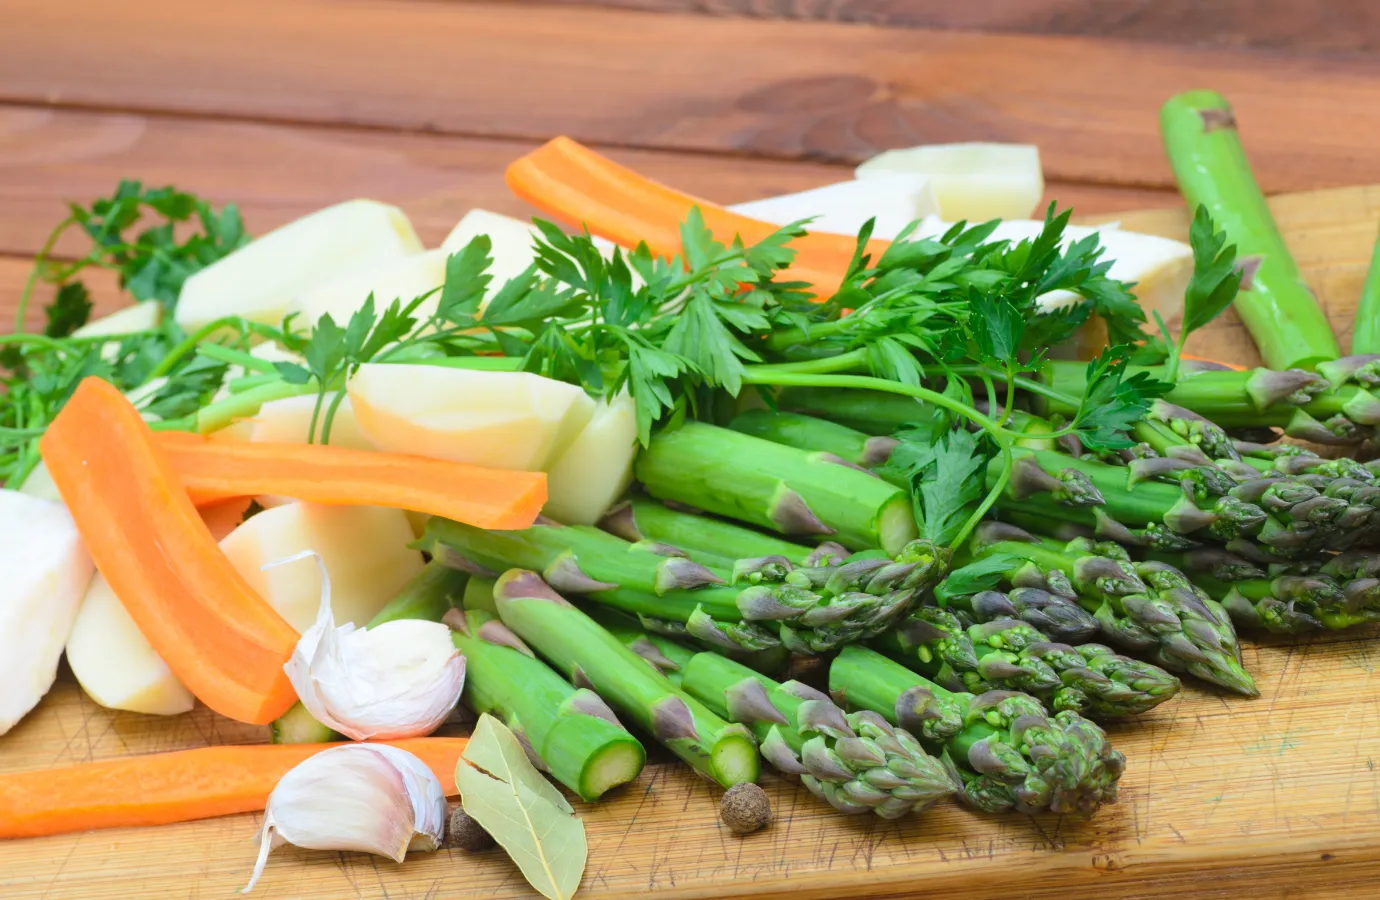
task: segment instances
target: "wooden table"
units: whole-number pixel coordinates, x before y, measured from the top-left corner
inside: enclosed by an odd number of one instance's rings
[[[239,203],[254,234],[331,202],[362,195],[400,204],[432,244],[470,207],[526,214],[501,183],[504,163],[548,136],[570,134],[649,174],[716,201],[740,201],[847,178],[852,164],[883,148],[931,141],[1006,140],[1040,144],[1051,197],[1087,216],[1135,208],[1166,208],[1134,222],[1170,233],[1183,224],[1154,121],[1160,101],[1181,88],[1216,87],[1231,98],[1262,184],[1271,193],[1380,182],[1380,7],[1364,1],[1116,0],[580,0],[547,4],[421,0],[240,0],[220,4],[162,0],[4,0],[0,5],[0,316],[12,308],[30,259],[70,199],[89,202],[129,176]],[[929,888],[973,898],[1159,897],[1174,889],[1211,897],[1324,897],[1380,895],[1379,717],[1370,685],[1373,633],[1298,642],[1270,641],[1247,650],[1266,697],[1249,705],[1196,691],[1141,724],[1115,729],[1131,760],[1123,805],[1091,823],[988,821],[950,807],[901,825],[827,815],[796,787],[767,778],[781,821],[754,841],[732,840],[712,821],[713,793],[673,766],[655,766],[617,800],[585,810],[592,841],[587,896],[919,896]],[[253,817],[156,830],[111,832],[0,845],[0,897],[228,897],[248,870]],[[261,733],[200,711],[172,723],[95,708],[67,677],[31,721],[0,740],[0,771],[199,744],[263,739]],[[369,858],[279,850],[260,890],[263,897],[529,897],[505,859],[440,854],[398,867]],[[1314,286],[1337,298],[1339,332],[1363,269],[1380,190],[1281,201],[1290,236],[1308,245]],[[1211,346],[1250,359],[1240,332],[1225,321]],[[96,292],[100,312],[125,302],[108,283]]]

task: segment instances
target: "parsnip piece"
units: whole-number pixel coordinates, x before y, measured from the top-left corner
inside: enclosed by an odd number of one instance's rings
[[[242,524],[219,544],[239,573],[298,631],[304,631],[315,622],[321,599],[320,571],[310,559],[265,570],[260,567],[309,549],[320,554],[332,581],[332,608],[338,625],[350,622],[362,628],[423,565],[421,553],[406,546],[415,539],[406,517],[399,509],[361,506],[341,506],[294,502],[261,511]]]
[[[611,403],[599,402],[590,421],[570,446],[548,469],[548,498],[543,513],[565,524],[595,524],[625,491],[631,481],[633,463],[636,453],[637,427],[635,402],[626,394],[620,394]]]
[[[510,470],[541,471],[578,435],[593,414],[594,402],[578,387],[528,373],[477,371],[425,365],[366,364],[349,380],[348,391],[359,426],[379,450],[420,455]]]
[[[69,513],[63,504],[6,489],[0,491],[0,569],[4,574],[0,595],[0,736],[7,732],[43,698],[55,680],[58,664],[94,570],[93,565]]]
[[[413,299],[433,291],[444,283],[447,252],[442,248],[382,262],[363,270],[350,271],[323,284],[311,288],[294,298],[287,308],[288,313],[296,313],[292,328],[304,332],[310,331],[322,316],[329,313],[337,324],[344,326],[355,312],[361,308],[372,293],[376,315],[381,315],[395,299],[405,308]],[[439,291],[421,304],[413,314],[421,321],[434,312],[439,301]]]
[[[987,143],[957,143],[923,146],[886,151],[860,164],[855,171],[856,178],[865,179],[887,173],[908,173],[927,177],[937,198],[941,215],[947,220],[977,222],[997,218],[1029,218],[1038,205],[1045,190],[1037,146],[1032,145]]]
[[[161,323],[162,307],[157,301],[142,301],[95,320],[90,321],[73,332],[74,337],[91,337],[126,334],[154,329]]]
[[[873,237],[893,240],[909,223],[931,215],[939,215],[939,205],[927,177],[913,174],[885,172],[867,178],[836,183],[805,191],[729,206],[730,210],[759,220],[781,225],[811,217],[815,220],[805,226],[808,230],[855,236],[868,219],[875,218]]]
[[[82,687],[95,703],[107,708],[156,715],[173,715],[189,711],[194,707],[194,698],[150,644],[104,578],[99,573],[91,580],[66,646],[68,662]]]
[[[236,315],[267,324],[279,324],[291,299],[348,271],[364,270],[382,262],[422,252],[423,247],[406,215],[398,208],[362,198],[331,206],[282,226],[190,276],[184,284],[174,318],[185,331],[192,332],[226,315]]]
[[[444,255],[458,253],[476,236],[483,234],[490,238],[493,263],[488,271],[492,278],[485,301],[507,282],[520,274],[535,261],[534,239],[539,233],[533,224],[518,219],[481,209],[473,209],[460,220],[440,245]]]
[[[314,394],[271,401],[262,405],[258,413],[251,419],[246,421],[252,423],[248,440],[254,442],[287,443],[306,443],[317,398]],[[341,402],[332,421],[328,444],[363,450],[377,449],[359,426],[350,400],[347,396]],[[319,444],[323,422],[317,421],[317,441]],[[328,397],[324,404],[321,419],[332,398]]]

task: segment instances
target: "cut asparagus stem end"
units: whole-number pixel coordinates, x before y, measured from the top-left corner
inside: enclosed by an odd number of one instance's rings
[[[918,529],[909,497],[901,496],[887,505],[881,511],[878,523],[878,532],[883,550],[890,555],[899,554],[910,542],[918,537]]]
[[[597,799],[610,790],[635,779],[642,769],[645,756],[643,748],[630,736],[628,740],[611,743],[592,758],[581,776],[581,796],[590,799]]]
[[[733,733],[725,735],[714,747],[711,752],[711,765],[715,781],[726,788],[736,784],[756,782],[760,772],[760,758],[757,744],[745,729],[741,734]]]

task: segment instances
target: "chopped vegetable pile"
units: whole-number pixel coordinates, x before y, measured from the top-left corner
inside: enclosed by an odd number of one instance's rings
[[[508,185],[557,223],[471,212],[437,250],[426,250],[400,209],[362,199],[323,209],[250,242],[234,209],[130,181],[88,208],[74,205],[39,257],[13,334],[1,337],[0,516],[12,562],[0,606],[16,651],[0,653],[0,735],[42,700],[63,651],[90,698],[113,709],[177,716],[199,701],[232,720],[271,726],[272,746],[196,750],[0,777],[0,838],[266,810],[251,885],[275,881],[268,853],[281,843],[388,855],[499,843],[545,897],[571,896],[585,867],[585,828],[554,781],[588,803],[639,777],[647,752],[625,721],[725,791],[722,820],[736,834],[768,827],[772,811],[756,783],[763,761],[839,812],[902,818],[952,795],[980,812],[1090,816],[1115,799],[1126,761],[1099,724],[1147,714],[1189,686],[1257,696],[1237,632],[1301,635],[1380,621],[1380,464],[1365,461],[1380,434],[1380,256],[1360,303],[1353,356],[1345,356],[1277,233],[1220,95],[1196,91],[1170,100],[1161,115],[1167,151],[1194,212],[1188,243],[1072,223],[1055,205],[1028,220],[1044,189],[1035,148],[971,145],[889,152],[859,168],[856,181],[726,209],[650,181],[562,137],[512,163]],[[1234,304],[1272,368],[1239,369],[1186,356],[1186,339]],[[111,268],[138,304],[94,323],[80,272]],[[42,334],[22,330],[30,293],[40,280],[57,287]],[[471,740],[431,737],[460,702],[482,716]],[[75,262],[50,258],[58,236],[72,227],[91,237],[92,251]]]

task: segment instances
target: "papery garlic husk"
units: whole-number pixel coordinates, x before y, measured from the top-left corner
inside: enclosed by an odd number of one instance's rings
[[[301,636],[292,656],[284,668],[303,705],[319,722],[355,740],[387,740],[428,735],[446,719],[458,702],[464,684],[465,660],[452,643],[448,625],[423,620],[399,620],[360,630],[348,623],[336,628],[330,602],[330,580],[322,566],[322,601],[316,623]],[[280,562],[288,562],[314,555],[308,552]]]
[[[269,797],[260,834],[260,847],[252,877],[242,893],[249,893],[259,880],[271,851],[286,843],[307,849],[368,852],[402,862],[409,850],[434,850],[443,840],[447,808],[443,787],[429,768],[411,753],[386,745],[356,744],[330,748],[307,759],[285,774]]]

